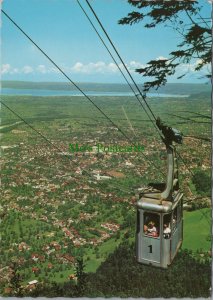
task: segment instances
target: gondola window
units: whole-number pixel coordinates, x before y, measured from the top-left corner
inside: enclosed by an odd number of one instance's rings
[[[160,233],[160,219],[159,215],[152,213],[145,212],[144,215],[144,234],[150,237],[155,237],[153,238],[159,237]]]
[[[165,239],[169,239],[171,236],[171,219],[172,215],[170,214],[166,214],[168,215],[164,215],[163,220],[163,236]]]

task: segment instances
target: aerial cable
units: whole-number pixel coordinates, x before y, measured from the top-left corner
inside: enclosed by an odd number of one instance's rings
[[[45,140],[49,145],[61,153],[63,153],[64,154],[63,159],[64,157],[70,160],[78,167],[80,165],[73,160],[72,159],[71,155],[69,155],[65,153],[58,147],[53,143],[44,135],[33,126],[29,123],[17,113],[6,104],[2,101],[0,99],[0,103],[4,106],[17,117],[22,121],[29,127]],[[128,192],[128,190],[124,190],[120,188],[122,187],[118,185],[119,186],[110,185],[113,187],[119,188],[120,190],[124,192]],[[84,174],[94,179],[92,175],[88,172],[85,170],[84,169]]]
[[[8,14],[1,9],[1,10],[6,17],[25,35],[42,53],[62,74],[81,92],[101,113],[104,117],[108,119],[113,126],[117,128],[128,141],[132,143],[131,139],[110,119],[94,102],[89,96],[85,94],[83,90],[72,80],[71,79],[56,63],[40,48],[23,30],[19,27],[17,23],[16,23],[10,18]]]
[[[198,15],[203,22],[203,24],[204,22],[210,31],[212,30],[210,26],[205,19],[210,20],[212,19],[210,18],[204,18],[197,12]],[[205,29],[205,28],[204,27],[204,29]]]
[[[139,96],[135,91],[125,75],[118,63],[114,57],[112,53],[109,49],[109,48],[106,44],[93,23],[88,15],[85,10],[80,3],[79,0],[77,0],[77,2],[83,12],[91,25],[101,41],[111,57],[119,70],[121,73],[123,77],[134,94],[137,99],[141,104],[148,117],[155,127],[157,128],[155,124],[149,115],[146,109],[140,101]]]
[[[46,141],[52,147],[59,151],[59,152],[64,154],[63,158],[67,158],[73,162],[78,168],[79,166],[80,165],[73,160],[72,161],[72,156],[65,153],[58,147],[54,144],[44,135],[33,126],[24,119],[17,113],[6,104],[2,101],[0,99],[0,103],[4,106],[17,117],[24,123],[34,131]],[[119,188],[119,190],[125,192],[129,193],[129,190],[127,190],[123,189],[123,187],[117,184],[117,186],[115,185],[108,184],[109,187]],[[94,179],[92,175],[88,172],[84,170],[85,174],[93,179]],[[25,162],[21,164],[25,164],[27,162]],[[68,176],[70,176],[69,174]]]
[[[87,0],[85,0],[87,3],[92,12],[102,29],[111,45],[119,58],[126,71],[130,77],[136,88],[143,100],[146,104],[154,119],[156,122],[156,116],[155,118],[154,114],[151,109],[146,100],[146,96],[142,94],[134,79],[129,71],[119,53],[113,43],[106,31],[101,22],[96,14],[94,10],[90,4]],[[153,121],[152,122],[153,124],[160,136],[162,139],[162,137],[161,133],[159,129]],[[143,109],[145,110],[142,104],[142,103],[138,97],[138,95],[137,94],[137,99]],[[148,113],[147,115],[149,116]]]
[[[17,117],[28,126],[39,135],[49,144],[56,149],[61,152],[61,149],[60,149],[49,140],[41,133],[29,123],[13,110],[6,104],[0,100],[0,103],[4,106]]]
[[[200,137],[188,135],[183,135],[183,137],[187,138],[191,138],[196,139],[203,140],[211,143],[211,139],[210,138]]]
[[[211,116],[209,116],[198,113],[186,110],[184,111],[177,111],[180,112],[188,113],[186,112],[193,114],[194,114],[201,117],[209,119],[211,119]]]
[[[85,94],[83,90],[63,71],[48,55],[32,40],[29,35],[28,35],[19,27],[17,23],[10,18],[8,14],[1,9],[1,10],[6,17],[25,35],[38,49],[61,73],[80,91],[100,112],[104,115],[104,117],[108,119],[112,125],[118,129],[126,139],[132,143],[131,139],[110,119],[94,102],[89,96]]]
[[[103,25],[92,7],[88,0],[85,0],[90,9],[101,27],[108,40],[119,58],[123,66],[131,79],[140,95],[147,106],[149,110],[155,121],[157,121],[157,120],[148,103],[147,103],[145,95],[143,94],[142,93],[135,81],[125,64],[125,63],[119,53],[112,41],[105,29]],[[162,137],[161,133],[156,125],[155,126],[155,127],[161,138],[163,138]],[[142,102],[137,98],[141,106],[143,107],[142,104]]]
[[[194,123],[209,124],[212,122],[206,121],[198,121],[185,117],[180,116],[175,114],[171,114],[167,113],[167,115],[168,115],[180,118],[181,119],[189,121]]]
[[[179,158],[185,166],[189,173],[193,176],[194,176],[194,173],[187,167],[186,163],[178,151],[176,151],[177,154]]]
[[[23,29],[2,9],[1,8],[2,13],[21,31],[36,47],[57,69],[67,78],[69,82],[70,82],[87,98],[101,113],[113,126],[117,128],[120,133],[134,146],[136,146],[135,145],[129,137],[112,121],[91,99],[88,95],[86,95],[82,89],[73,81],[71,79],[53,60],[31,39],[29,35],[27,35]],[[145,154],[141,152],[141,153],[149,163],[153,165],[158,171],[159,169],[159,168],[153,161],[149,160]],[[163,172],[159,171],[162,175],[164,175]]]

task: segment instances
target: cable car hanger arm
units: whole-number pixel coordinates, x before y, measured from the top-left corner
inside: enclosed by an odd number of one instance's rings
[[[178,130],[174,128],[168,126],[163,123],[159,117],[156,120],[156,124],[159,129],[162,133],[163,134],[163,138],[162,139],[166,146],[167,145],[172,145],[172,142],[175,142],[179,144],[182,144],[183,136],[183,134]]]

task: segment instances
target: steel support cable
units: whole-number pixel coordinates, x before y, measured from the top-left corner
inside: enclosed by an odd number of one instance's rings
[[[193,176],[194,176],[194,174],[187,166],[184,160],[181,155],[180,155],[178,151],[176,151],[177,154],[179,158],[185,166],[189,173]]]
[[[78,164],[70,158],[72,157],[69,155],[68,155],[58,147],[54,144],[44,135],[24,119],[17,113],[13,110],[7,105],[2,101],[0,99],[0,103],[4,106],[11,112],[16,116],[24,123],[39,135],[49,144],[54,148],[65,155],[63,156],[65,157],[72,160],[72,161],[78,168],[79,166],[79,164]],[[85,174],[93,178],[91,174],[89,172],[85,171],[83,172],[87,173]],[[124,190],[119,187],[121,186],[118,186],[120,190],[124,192],[128,192],[128,190]],[[112,187],[116,187],[117,186],[111,185]]]
[[[188,169],[183,159],[177,151],[176,152],[177,154],[184,164],[189,172],[193,175],[195,175],[191,172],[192,171]],[[209,221],[209,219],[208,218],[202,210],[202,208],[201,208],[199,209],[198,209],[205,218],[208,219],[207,222],[209,222],[211,225],[211,221]],[[184,201],[184,205],[186,202],[186,204],[191,202],[192,201],[199,199],[199,197],[196,197],[198,198],[187,200],[189,201]],[[200,198],[202,198],[201,196]]]
[[[199,121],[195,120],[185,117],[184,117],[174,114],[167,113],[167,115],[168,115],[180,118],[181,119],[189,121],[195,123],[205,124],[209,124],[212,122],[208,121]]]
[[[95,17],[97,21],[101,27],[108,40],[116,53],[125,69],[132,81],[140,95],[148,108],[151,114],[155,121],[157,120],[149,105],[146,100],[146,98],[142,93],[134,79],[126,66],[123,60],[115,46],[105,29],[103,25],[92,7],[88,0],[85,0],[90,9]],[[160,136],[162,139],[162,137],[161,133],[159,129],[153,121],[152,119],[152,122],[153,124]],[[143,108],[142,102],[141,102],[139,98],[137,98],[142,108]]]
[[[94,24],[91,20],[87,13],[80,3],[79,0],[77,0],[77,2],[79,6],[83,12],[94,30],[98,36],[104,46],[112,59],[121,73],[123,77],[128,85],[139,102],[140,102],[140,99],[139,99],[137,94],[131,85],[121,68],[118,63],[114,57],[112,53],[109,49],[109,48],[106,44],[96,28]],[[147,115],[150,120],[154,125],[155,127],[155,124],[149,115],[146,109],[143,105],[141,102],[141,104],[142,106]]]
[[[109,41],[119,58],[128,74],[132,80],[139,93],[143,99],[152,115],[155,121],[156,121],[156,118],[146,100],[144,96],[141,92],[136,83],[134,79],[127,68],[124,62],[116,48],[113,43],[111,39],[107,33],[101,22],[95,12],[88,0],[85,0],[92,12],[102,29]],[[180,154],[178,153],[177,153],[179,157],[182,161],[186,167],[189,172],[193,175],[194,175],[191,170],[189,170]],[[162,136],[157,126],[153,123],[156,128],[157,128],[157,132],[158,132],[161,138],[162,138]],[[141,101],[137,98],[139,101],[142,107],[143,107]]]
[[[209,30],[210,29],[211,31],[211,27],[205,19],[209,20],[209,23],[211,23],[211,18],[204,18],[199,14],[201,13],[197,12],[198,15],[203,22],[204,23],[205,23]]]
[[[201,212],[199,213],[203,214],[202,215],[207,221],[211,226],[212,223],[210,219],[207,215],[206,213],[209,211],[204,212],[201,210],[207,207],[205,207],[201,208],[203,207],[195,209]],[[189,204],[187,203],[191,204],[192,201],[196,201],[200,199],[202,199],[202,197],[196,197],[198,198],[193,198],[186,201],[185,199],[184,202],[184,203]]]
[[[183,135],[184,138],[190,138],[194,139],[203,140],[211,143],[211,139],[206,137],[207,138],[203,137],[199,137],[190,135]]]
[[[21,120],[29,127],[45,140],[49,145],[61,153],[65,154],[64,155],[63,157],[67,158],[73,162],[78,168],[79,166],[79,164],[74,161],[71,157],[72,156],[68,155],[65,153],[58,147],[53,143],[44,135],[33,126],[24,119],[17,113],[1,100],[0,99],[0,103],[16,116]],[[123,190],[119,184],[118,186],[112,185],[108,185],[115,188],[119,188],[121,191],[125,192],[129,192],[129,190]],[[94,179],[92,175],[88,172],[84,170],[85,175],[86,175]]]
[[[198,113],[186,110],[184,111],[176,111],[179,112],[183,113],[181,112],[186,113],[188,113],[186,112],[197,115],[204,118],[211,119],[211,116],[209,116]]]
[[[131,139],[110,119],[91,99],[90,97],[86,95],[82,89],[63,71],[45,52],[31,39],[29,35],[28,35],[19,27],[17,23],[10,18],[8,14],[1,9],[1,10],[6,17],[25,35],[39,50],[63,75],[85,96],[104,116],[104,117],[108,119],[112,125],[118,129],[126,139],[132,143]]]
[[[120,133],[134,146],[136,146],[135,145],[129,137],[112,121],[97,105],[93,102],[89,96],[85,94],[83,90],[65,73],[52,59],[41,49],[19,25],[3,10],[1,8],[2,13],[21,31],[36,47],[57,69],[67,78],[69,82],[70,82],[87,98],[98,110],[101,114],[105,116],[105,117],[113,126],[117,128]],[[141,153],[150,164],[151,164],[164,176],[164,173],[160,171],[159,170],[159,168],[154,162],[147,158],[147,156],[143,153],[141,151]]]
[[[194,174],[187,166],[185,162],[179,153],[176,151],[176,152],[179,157],[180,160],[181,158],[181,160],[189,172],[189,174],[190,172],[193,177],[194,175]],[[204,213],[202,210],[203,209],[199,209],[202,214],[205,218],[208,218]],[[188,200],[186,203],[187,203],[190,201]],[[209,223],[209,220],[208,221]]]

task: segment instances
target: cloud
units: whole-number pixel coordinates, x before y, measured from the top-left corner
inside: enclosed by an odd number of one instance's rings
[[[1,68],[1,74],[6,74],[10,72],[11,68],[10,64],[3,64]]]
[[[70,69],[73,70],[75,72],[83,72],[84,65],[82,63],[78,62]]]
[[[168,58],[161,56],[160,56],[155,59],[157,60],[167,60]]]
[[[57,73],[57,74],[61,72],[55,67],[50,67],[49,72],[52,73]]]
[[[35,72],[34,71],[34,69],[30,66],[27,65],[23,67],[21,71],[22,73],[27,74]]]
[[[48,71],[45,65],[40,65],[36,68],[36,72],[37,71],[40,73],[44,74],[48,73]]]
[[[171,77],[175,79],[180,76],[184,75],[183,80],[196,79],[202,78],[210,74],[211,72],[211,66],[210,64],[206,64],[203,68],[198,71],[195,70],[196,66],[202,62],[201,59],[198,59],[193,62],[187,64],[185,63],[181,64],[178,66],[177,66],[175,74]]]
[[[198,59],[192,63],[184,64],[184,63],[179,65],[177,68],[177,70],[186,72],[198,72],[194,69],[201,63],[202,63],[202,59]],[[202,70],[205,71],[208,69],[209,69],[210,65],[211,64],[207,64],[203,66]],[[200,69],[199,73],[201,71]]]
[[[70,75],[75,74],[83,74],[87,75],[96,74],[101,74],[105,75],[116,74],[120,75],[120,71],[119,68],[124,71],[124,66],[120,63],[118,67],[114,62],[105,63],[107,62],[101,61],[85,63],[78,61],[74,65],[70,66],[62,65],[61,67],[64,72]],[[42,64],[35,66],[26,65],[20,68],[14,67],[7,63],[2,65],[1,74],[13,74],[17,73],[22,74],[35,74],[39,75],[39,74],[43,75],[48,74],[58,74],[61,72],[55,67]],[[142,68],[146,66],[140,62],[133,60],[125,64],[128,69],[130,73],[134,73],[136,68]]]
[[[142,68],[143,68],[147,65],[140,63],[142,62],[133,61],[132,60],[129,64],[128,68],[132,71],[135,71],[135,69]]]
[[[110,63],[111,64],[106,64],[106,63],[102,61],[97,61],[99,62],[91,62],[87,64],[83,64],[82,62],[78,62],[72,67],[71,67],[70,71],[76,73],[82,73],[86,74],[99,73],[114,72],[114,64]]]
[[[97,61],[99,62],[91,62],[87,64],[80,62],[75,63],[75,65],[69,70],[73,73],[92,74],[96,74],[98,73],[103,74],[118,73],[120,72],[119,69],[120,68],[123,72],[124,68],[125,67],[121,64],[118,64],[119,66],[120,67],[118,68],[116,64],[112,62],[108,63],[106,63],[102,61]],[[136,71],[135,70],[136,68],[140,68],[145,66],[142,63],[134,61],[130,61],[130,62],[126,64],[126,66],[130,72]]]
[[[118,70],[118,68],[115,63],[109,63],[108,66],[108,70],[112,72],[112,73],[116,73]]]
[[[9,64],[3,64],[1,67],[0,74],[12,74],[19,73],[19,69],[18,68],[14,68]]]

